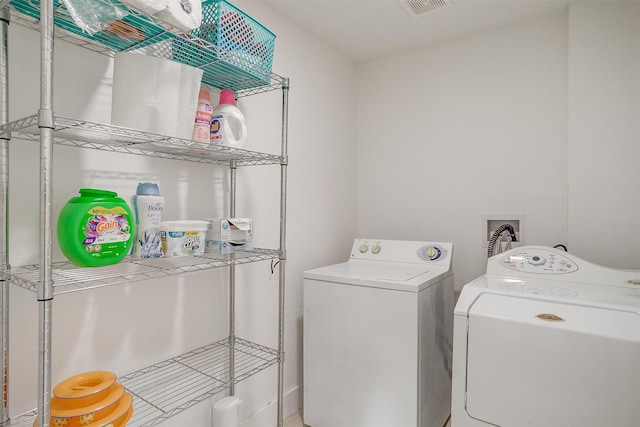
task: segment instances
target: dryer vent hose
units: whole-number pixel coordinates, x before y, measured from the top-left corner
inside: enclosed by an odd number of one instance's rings
[[[487,254],[488,258],[494,255],[494,247],[500,236],[505,230],[509,232],[512,241],[517,242],[516,235],[513,226],[510,224],[503,224],[495,230],[489,241],[487,250]]]

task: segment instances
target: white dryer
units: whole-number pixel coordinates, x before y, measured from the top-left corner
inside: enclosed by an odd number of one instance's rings
[[[450,414],[451,372],[453,313],[453,274],[451,262],[453,247],[451,243],[355,239],[349,261],[304,272],[303,362],[304,378],[304,423],[312,427],[443,427]]]
[[[486,274],[464,286],[455,308],[452,414],[452,427],[484,427],[491,426],[514,427],[625,427],[640,426],[640,271],[611,269],[590,263],[563,251],[539,246],[528,246],[514,249],[488,259]]]

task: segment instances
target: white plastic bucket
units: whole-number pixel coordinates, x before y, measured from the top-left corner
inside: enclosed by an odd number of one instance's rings
[[[235,396],[227,396],[215,402],[212,407],[212,427],[239,427],[239,406],[241,402],[239,398]]]

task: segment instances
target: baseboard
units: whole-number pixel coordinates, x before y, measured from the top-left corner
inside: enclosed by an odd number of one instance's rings
[[[277,409],[276,401],[274,401],[245,419],[240,424],[241,427],[271,427],[276,425]],[[303,390],[303,386],[299,385],[284,394],[283,399],[283,417],[284,419],[296,413],[302,408]]]

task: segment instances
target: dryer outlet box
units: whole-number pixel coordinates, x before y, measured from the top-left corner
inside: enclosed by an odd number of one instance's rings
[[[512,247],[524,246],[525,242],[525,214],[484,214],[482,217],[482,247],[487,248],[489,240],[490,240],[494,232],[501,226],[505,224],[510,224],[514,229],[516,235],[517,241],[512,243]]]

